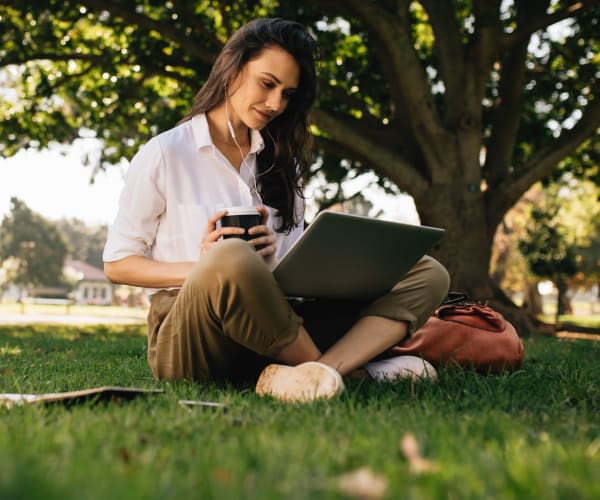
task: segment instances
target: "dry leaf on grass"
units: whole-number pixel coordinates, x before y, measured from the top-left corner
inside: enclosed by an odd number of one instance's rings
[[[337,484],[340,491],[347,495],[365,499],[373,499],[382,497],[385,493],[388,487],[388,483],[387,479],[380,475],[376,474],[366,467],[362,467],[351,472],[339,476]]]
[[[409,463],[409,468],[412,473],[419,474],[437,469],[437,465],[427,459],[423,458],[420,454],[418,443],[415,437],[412,433],[406,433],[400,441],[400,448]]]

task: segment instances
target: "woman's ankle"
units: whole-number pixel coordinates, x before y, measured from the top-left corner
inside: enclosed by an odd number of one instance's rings
[[[363,368],[358,368],[345,375],[345,378],[358,380],[371,378],[368,372]]]
[[[304,328],[301,326],[297,336],[293,341],[278,352],[275,358],[279,362],[293,366],[310,361],[316,361],[321,357],[321,353],[312,340]]]

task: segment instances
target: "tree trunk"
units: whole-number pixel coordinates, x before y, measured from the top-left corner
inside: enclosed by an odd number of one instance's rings
[[[572,310],[571,304],[567,294],[568,288],[567,284],[563,278],[560,275],[555,281],[557,288],[558,292],[557,296],[556,313],[555,322],[558,326],[559,320],[559,316],[567,314],[571,314]]]
[[[491,254],[493,232],[488,229],[486,222],[483,193],[469,191],[463,186],[442,186],[438,189],[431,188],[416,202],[420,209],[419,213],[423,224],[444,228],[446,232],[441,241],[429,252],[447,268],[451,279],[450,289],[466,293],[474,300],[485,302],[502,314],[515,328],[520,336],[529,336],[538,332],[547,332],[554,329],[542,323],[526,310],[518,307],[493,281],[489,275],[489,265]],[[459,211],[449,211],[447,207],[461,207]]]
[[[466,293],[476,300],[489,300],[493,295],[488,276],[491,247],[491,237],[487,230],[481,193],[471,193],[457,186],[444,185],[437,188],[430,188],[416,203],[419,207],[422,224],[444,228],[446,231],[441,241],[430,252],[448,269],[451,279],[451,289]],[[458,211],[449,211],[447,207],[461,207]]]
[[[542,300],[537,287],[538,285],[538,281],[530,282],[528,281],[526,284],[525,296],[523,306],[526,311],[533,316],[536,317],[543,313]]]

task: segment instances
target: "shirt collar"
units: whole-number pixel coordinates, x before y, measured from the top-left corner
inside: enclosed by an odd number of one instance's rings
[[[191,122],[192,129],[194,140],[198,149],[209,146],[214,147],[214,144],[211,137],[205,113],[201,113],[192,117]],[[260,153],[264,148],[264,141],[261,133],[255,129],[251,129],[251,145],[249,153],[254,154]]]

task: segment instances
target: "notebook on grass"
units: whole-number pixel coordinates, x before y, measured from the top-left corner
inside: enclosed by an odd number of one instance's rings
[[[334,212],[321,212],[272,271],[275,277],[287,297],[358,299],[372,299],[389,291],[410,269],[443,235],[444,229],[388,221],[360,216]]]

